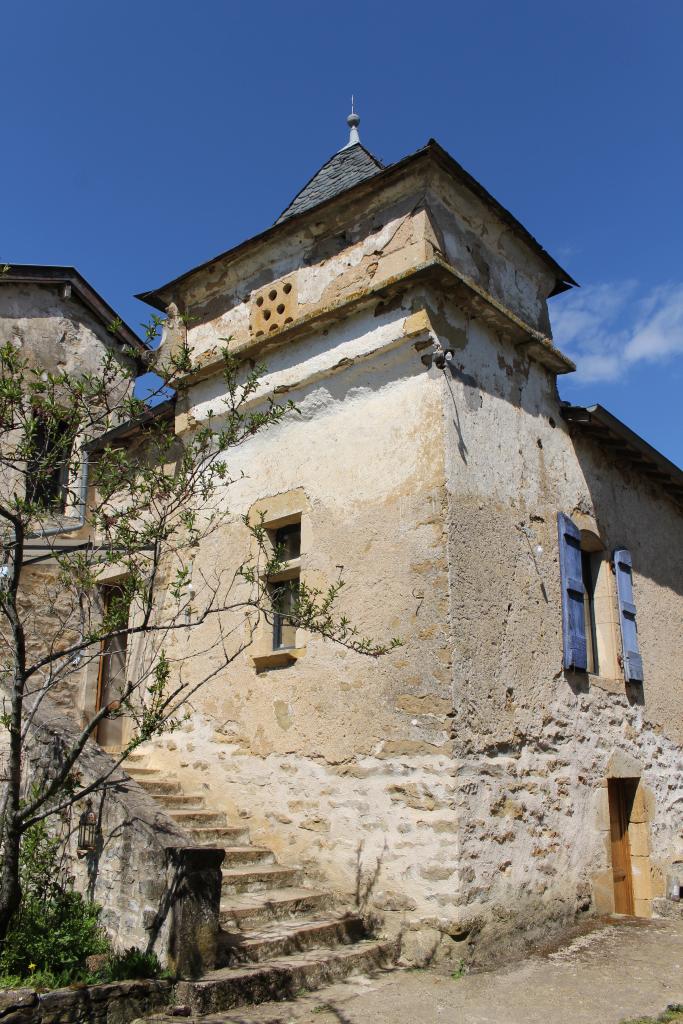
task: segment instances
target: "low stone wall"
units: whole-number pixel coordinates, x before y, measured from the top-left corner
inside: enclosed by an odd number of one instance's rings
[[[0,1018],[4,1024],[127,1024],[137,1018],[163,1009],[169,1002],[172,990],[172,982],[159,980],[136,980],[77,988],[71,987],[39,993],[30,988],[0,991]]]
[[[195,847],[187,835],[169,818],[138,784],[118,769],[102,792],[94,793],[93,806],[98,815],[98,848],[82,857],[77,855],[78,821],[83,806],[74,807],[68,819],[53,819],[63,833],[76,888],[102,907],[101,921],[116,948],[136,947],[156,953],[163,965],[182,977],[194,977],[214,967],[219,920],[222,850]],[[34,725],[26,754],[25,788],[53,774],[75,729],[69,718],[45,708]],[[78,763],[81,785],[102,776],[113,765],[112,759],[94,744],[89,744]]]

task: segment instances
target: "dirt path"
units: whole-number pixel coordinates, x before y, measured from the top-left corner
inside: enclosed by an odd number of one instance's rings
[[[564,944],[499,970],[452,979],[426,970],[390,971],[371,978],[354,978],[315,993],[306,993],[293,1003],[273,1003],[201,1019],[206,1024],[346,1024],[617,1024],[626,1019],[659,1014],[671,1003],[683,1003],[683,921],[643,921],[624,919],[598,927]]]

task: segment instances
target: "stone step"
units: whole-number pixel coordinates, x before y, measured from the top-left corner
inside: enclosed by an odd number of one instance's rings
[[[214,812],[202,809],[197,809],[193,810],[175,810],[170,812],[170,817],[178,823],[181,827],[202,828],[227,825],[227,820],[224,812]]]
[[[167,794],[178,794],[182,793],[181,785],[177,780],[161,779],[163,778],[154,779],[143,777],[139,778],[135,775],[129,772],[132,778],[146,791],[155,797]]]
[[[188,832],[198,845],[215,847],[225,845],[234,845],[249,842],[249,832],[247,828],[231,826],[223,827],[188,827]]]
[[[219,964],[223,966],[235,966],[241,963],[259,963],[269,959],[292,955],[317,947],[334,947],[358,942],[366,937],[366,932],[361,918],[355,915],[331,915],[323,918],[303,921],[286,920],[268,924],[258,931],[221,933],[219,945]]]
[[[146,760],[148,755],[143,753],[133,752],[128,755],[123,763],[126,765],[133,764],[140,764]],[[101,749],[106,753],[113,757],[119,758],[121,756],[122,752],[121,748],[108,746],[102,746]]]
[[[396,943],[385,941],[365,940],[354,944],[333,949],[315,948],[296,956],[279,958],[259,964],[217,970],[196,981],[180,981],[176,985],[174,998],[178,1004],[189,1005],[192,1012],[199,1014],[217,1013],[246,1003],[251,1004],[274,1000],[292,999],[303,989],[312,990],[345,978],[354,972],[366,972],[389,966],[396,957]]]
[[[126,770],[131,777],[150,778],[157,777],[160,779],[167,779],[169,778],[168,774],[161,771],[160,769],[140,766],[136,764],[131,764],[129,767],[126,761]]]
[[[275,859],[274,853],[269,848],[247,845],[236,845],[232,846],[224,846],[225,858],[223,862],[223,868],[226,869],[233,865],[237,866],[245,864],[272,864]]]
[[[164,792],[160,793],[152,792],[156,802],[167,809],[188,810],[195,810],[204,809],[205,805],[205,800],[202,794],[186,794],[181,792],[177,793]]]
[[[134,751],[128,755],[124,762],[126,766],[138,765],[139,766],[144,766],[149,756],[147,753]]]
[[[223,868],[221,896],[250,892],[263,892],[275,886],[291,886],[299,883],[301,874],[299,869],[286,867],[279,865],[249,865],[251,866]]]
[[[220,914],[220,925],[226,929],[240,929],[259,928],[265,924],[285,919],[294,919],[314,915],[320,915],[332,905],[333,901],[331,894],[304,888],[284,887],[283,888],[221,899]]]

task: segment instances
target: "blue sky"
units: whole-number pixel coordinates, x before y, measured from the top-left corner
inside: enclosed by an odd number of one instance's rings
[[[681,50],[683,6],[678,0],[578,0],[567,6],[540,0],[449,2],[250,2],[226,0],[119,0],[114,4],[66,0],[35,0],[2,8],[3,72],[0,259],[10,263],[74,264],[135,328],[150,312],[133,297],[267,227],[306,180],[345,141],[349,96],[356,93],[363,143],[387,163],[435,138],[516,215],[583,287],[551,301],[556,342],[578,362],[579,371],[559,382],[563,397],[580,404],[601,403],[674,461],[683,466],[682,393],[683,381],[683,160]]]

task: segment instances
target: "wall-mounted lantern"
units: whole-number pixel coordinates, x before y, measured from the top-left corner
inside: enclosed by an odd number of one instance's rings
[[[97,816],[92,807],[92,800],[89,798],[86,805],[86,809],[81,815],[79,819],[78,846],[77,853],[79,857],[83,857],[89,852],[96,851],[98,827]]]

